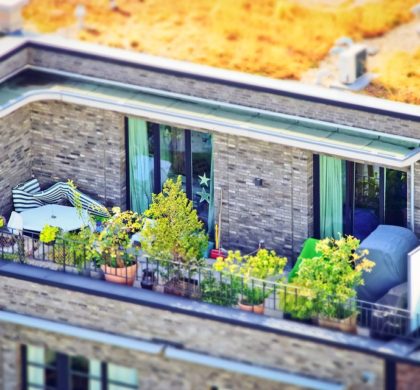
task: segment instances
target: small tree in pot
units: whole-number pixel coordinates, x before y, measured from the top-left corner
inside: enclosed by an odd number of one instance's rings
[[[165,277],[169,280],[164,291],[171,293],[176,293],[180,295],[185,295],[184,291],[187,287],[187,295],[191,295],[191,286],[185,283],[192,282],[184,277],[180,268],[188,269],[190,276],[203,261],[203,254],[208,245],[208,237],[204,230],[204,225],[198,218],[196,210],[194,210],[192,201],[188,199],[182,188],[182,181],[179,175],[176,181],[169,179],[165,182],[161,193],[154,195],[149,209],[143,215],[153,221],[145,224],[141,234],[142,238],[141,242],[144,252],[153,259],[164,261],[164,266],[166,273]]]
[[[132,211],[126,211],[122,212],[117,206],[112,209],[113,216],[104,223],[104,227],[98,237],[98,241],[101,258],[100,262],[101,268],[104,272],[106,280],[117,283],[131,285],[134,283],[137,273],[137,264],[136,255],[127,251],[131,246],[131,236],[141,230],[142,226],[142,221],[139,215]]]
[[[299,297],[298,301],[295,296],[290,298],[295,300],[295,306],[288,304],[291,314],[299,318],[317,317],[320,324],[327,327],[337,328],[346,331],[355,332],[356,328],[357,311],[354,299],[356,295],[356,287],[363,284],[363,272],[370,272],[375,263],[366,258],[368,251],[357,251],[361,241],[351,236],[347,236],[339,239],[327,238],[317,243],[316,250],[321,256],[310,259],[304,259],[298,271],[297,275],[293,280],[292,286],[297,288]]]
[[[241,309],[247,311],[252,311],[256,313],[263,314],[264,310],[264,300],[272,293],[272,289],[263,282],[270,278],[270,282],[278,281],[282,276],[287,259],[276,255],[275,251],[270,251],[266,249],[259,249],[255,255],[248,255],[242,256],[239,251],[229,251],[227,258],[218,258],[213,266],[215,270],[233,278],[233,282],[235,286],[241,285],[241,296],[238,304]]]

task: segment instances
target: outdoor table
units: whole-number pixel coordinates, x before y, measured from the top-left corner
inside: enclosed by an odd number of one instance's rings
[[[89,217],[86,210],[83,210],[80,216],[76,208],[72,207],[54,204],[47,205],[32,209],[23,211],[20,214],[23,220],[23,229],[28,231],[41,232],[45,225],[55,226],[60,228],[64,231],[75,231],[89,224]]]

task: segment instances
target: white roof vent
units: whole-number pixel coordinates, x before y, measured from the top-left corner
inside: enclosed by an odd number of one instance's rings
[[[339,81],[344,84],[351,84],[361,77],[366,73],[367,49],[365,45],[353,45],[339,54]]]
[[[28,0],[0,0],[0,33],[12,33],[20,31],[23,28],[22,9],[28,2]]]

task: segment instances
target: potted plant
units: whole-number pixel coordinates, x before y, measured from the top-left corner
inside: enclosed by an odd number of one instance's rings
[[[238,278],[232,278],[226,279],[220,278],[216,278],[213,272],[211,272],[204,277],[200,284],[201,298],[202,301],[205,302],[228,307],[236,305],[238,301],[238,294],[240,290],[240,284]]]
[[[169,179],[165,182],[161,193],[153,194],[151,206],[143,215],[151,221],[144,224],[141,235],[141,244],[144,251],[151,259],[155,259],[161,262],[160,271],[161,275],[168,280],[163,290],[167,293],[195,297],[198,292],[198,282],[190,278],[203,262],[202,255],[208,245],[208,238],[205,232],[203,224],[199,219],[196,211],[193,207],[192,201],[188,199],[182,188],[182,181],[180,175],[176,181]],[[188,275],[185,274],[184,270],[188,270]]]
[[[41,231],[39,237],[40,241],[47,245],[52,244],[54,243],[58,236],[60,232],[60,228],[53,226],[49,225],[45,225]]]
[[[226,258],[219,257],[216,261],[213,266],[215,270],[233,278],[235,283],[242,286],[241,291],[241,295],[238,304],[241,309],[247,311],[251,311],[260,314],[264,314],[264,300],[272,293],[272,289],[266,283],[270,277],[270,282],[278,281],[283,273],[287,260],[286,258],[277,256],[275,252],[265,249],[259,249],[255,255],[248,255],[242,256],[239,251],[229,251]]]
[[[366,258],[368,251],[357,251],[361,241],[351,236],[347,236],[339,239],[327,238],[317,242],[316,249],[320,256],[310,259],[303,259],[296,276],[293,280],[292,287],[296,287],[299,291],[297,305],[291,308],[291,312],[298,317],[304,318],[309,316],[318,318],[318,323],[323,326],[349,332],[356,332],[357,310],[354,299],[356,295],[356,287],[363,284],[363,272],[370,272],[375,263]]]
[[[131,236],[141,230],[142,224],[140,216],[136,213],[132,211],[127,211],[121,212],[120,208],[116,207],[112,209],[112,214],[111,218],[104,222],[103,230],[99,234],[98,239],[99,251],[101,255],[99,263],[107,281],[122,284],[133,285],[137,275],[137,261],[135,253],[127,251],[131,246]]]

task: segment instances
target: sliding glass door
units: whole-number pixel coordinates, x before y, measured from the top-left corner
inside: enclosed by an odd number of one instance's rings
[[[212,232],[213,224],[213,169],[212,138],[211,134],[188,130],[166,125],[147,122],[136,118],[127,118],[127,125],[127,158],[129,193],[127,199],[129,208],[137,212],[144,212],[148,207],[151,201],[152,193],[159,193],[166,179],[176,180],[179,175],[182,179],[183,187],[188,197],[192,200],[199,217],[203,222],[208,230]]]
[[[315,220],[315,235],[322,238],[327,237],[332,237],[336,238],[343,234],[350,234],[361,240],[365,238],[380,224],[387,224],[401,226],[407,226],[407,176],[406,172],[394,170],[374,165],[351,162],[325,156],[314,156],[315,174],[314,178]]]
[[[382,221],[383,201],[383,191],[381,191],[381,179],[384,171],[377,166],[355,163],[354,166],[354,201],[353,224],[353,235],[361,240],[367,237]]]

